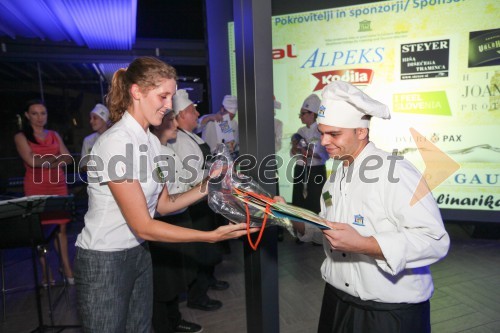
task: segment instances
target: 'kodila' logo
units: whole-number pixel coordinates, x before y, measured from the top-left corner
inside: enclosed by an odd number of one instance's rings
[[[350,69],[348,70],[335,70],[316,73],[311,74],[319,80],[313,91],[317,91],[323,89],[325,86],[334,81],[341,81],[348,82],[354,85],[367,85],[371,83],[373,75],[373,69]]]

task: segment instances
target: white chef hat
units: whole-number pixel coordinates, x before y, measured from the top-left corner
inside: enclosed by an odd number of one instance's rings
[[[99,103],[95,105],[95,106],[91,111],[90,113],[94,113],[106,122],[108,122],[110,114],[109,109],[108,111],[107,107],[102,104]]]
[[[227,95],[223,98],[222,104],[224,108],[225,109],[229,112],[233,114],[236,114],[238,109],[237,96]]]
[[[273,96],[274,108],[275,109],[281,109],[281,102],[280,102],[277,100],[276,100],[275,96]]]
[[[312,94],[308,96],[304,101],[301,108],[314,113],[317,114],[321,104],[321,101],[319,97],[315,94]]]
[[[365,116],[373,116],[385,119],[390,119],[390,112],[388,106],[380,102],[373,99],[363,92],[354,86],[346,82],[340,81],[333,81],[324,88],[322,92],[322,99],[317,121],[320,124],[343,128],[369,128],[369,117],[364,117],[368,119],[361,119]]]
[[[178,115],[180,111],[182,111],[188,107],[189,105],[194,104],[189,98],[189,96],[186,90],[182,89],[178,89],[176,93],[173,97],[173,109],[175,113],[175,115]]]

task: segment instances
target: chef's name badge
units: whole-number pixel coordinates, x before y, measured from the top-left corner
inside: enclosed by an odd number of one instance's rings
[[[323,201],[324,199],[325,204],[327,207],[332,206],[332,197],[329,191],[325,191],[327,192],[322,193]]]

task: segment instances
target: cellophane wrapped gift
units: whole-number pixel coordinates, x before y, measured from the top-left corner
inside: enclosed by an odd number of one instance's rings
[[[250,204],[246,204],[234,195],[235,188],[249,193],[249,191],[272,198],[272,196],[266,191],[251,177],[238,172],[234,166],[234,162],[226,146],[222,144],[217,146],[215,155],[211,161],[210,166],[211,170],[222,170],[220,176],[211,179],[208,183],[208,204],[213,211],[222,215],[230,221],[234,223],[246,223],[249,217],[251,227],[261,227],[266,213]],[[276,217],[268,213],[266,226],[273,225],[277,225],[283,227],[288,230],[293,237],[296,237],[290,219]]]

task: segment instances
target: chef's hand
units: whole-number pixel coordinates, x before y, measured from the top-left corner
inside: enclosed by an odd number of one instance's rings
[[[323,233],[330,244],[331,248],[338,251],[353,253],[358,253],[368,255],[378,259],[385,259],[378,243],[374,237],[365,237],[359,234],[349,223],[327,222],[327,226],[331,226],[332,230],[324,229]]]

